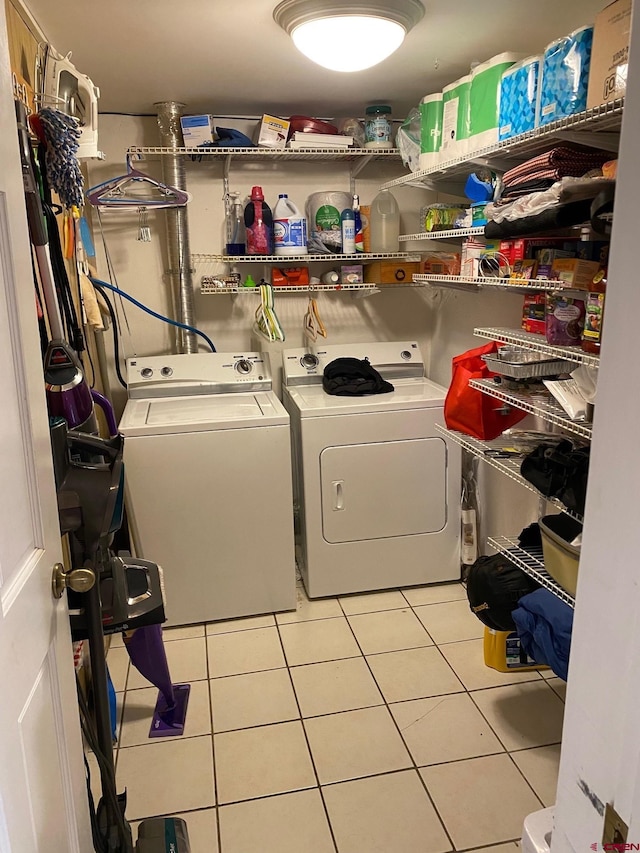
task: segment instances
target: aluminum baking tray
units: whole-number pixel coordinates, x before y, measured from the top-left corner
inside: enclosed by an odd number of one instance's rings
[[[521,348],[505,346],[500,348],[495,354],[482,356],[489,369],[498,374],[516,379],[523,379],[536,378],[555,375],[569,372],[575,368],[575,364],[567,360],[544,356],[531,350]]]

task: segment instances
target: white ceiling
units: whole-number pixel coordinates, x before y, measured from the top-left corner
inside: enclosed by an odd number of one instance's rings
[[[298,113],[320,117],[362,115],[367,103],[390,103],[395,118],[401,118],[427,94],[437,91],[469,70],[470,60],[483,61],[506,49],[527,55],[540,52],[551,40],[591,22],[608,0],[423,0],[427,12],[396,53],[377,67],[348,75],[325,70],[303,57],[271,17],[276,0],[41,0],[25,0],[55,49],[62,53],[73,51],[73,62],[101,88],[100,111],[152,115],[154,101],[181,100],[190,113],[209,112],[216,115],[255,115],[267,112],[285,117]]]

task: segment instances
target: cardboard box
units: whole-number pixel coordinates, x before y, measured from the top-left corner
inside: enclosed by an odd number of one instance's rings
[[[557,280],[568,286],[583,290],[588,290],[591,284],[593,279],[599,268],[599,263],[596,261],[588,261],[577,258],[557,258],[552,265],[552,279]]]
[[[417,262],[395,262],[383,261],[369,264],[365,267],[364,282],[369,283],[392,284],[403,283],[405,282],[410,283],[414,274],[418,274],[420,270],[420,264]]]
[[[526,294],[524,298],[522,324],[524,331],[545,334],[545,315],[546,305],[545,294],[541,293],[537,294],[533,293],[531,294]]]
[[[537,278],[552,279],[553,265],[554,261],[561,258],[574,258],[576,253],[561,249],[547,248],[543,248],[534,250],[534,256],[538,262],[538,267]]]
[[[181,116],[181,124],[183,137],[185,147],[196,147],[203,144],[213,142],[215,138],[215,131],[213,125],[213,117],[210,115],[193,115],[191,116]]]
[[[627,75],[632,5],[632,0],[615,0],[596,17],[592,50],[587,100],[587,110],[625,96]]]
[[[461,257],[459,253],[436,252],[431,252],[423,257],[421,261],[419,270],[421,274],[432,275],[460,275],[461,263]]]
[[[283,148],[285,147],[290,126],[290,122],[281,118],[273,116],[267,114],[263,114],[261,122],[258,128],[257,143],[258,147],[275,148]]]
[[[363,274],[364,268],[362,264],[358,264],[354,265],[341,265],[341,275],[340,280],[342,284],[354,284],[363,282]]]

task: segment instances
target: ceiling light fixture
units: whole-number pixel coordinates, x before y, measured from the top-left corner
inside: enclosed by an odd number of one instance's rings
[[[291,37],[296,47],[312,61],[331,70],[347,72],[360,71],[380,63],[400,47],[406,34],[424,16],[424,8],[420,0],[369,0],[365,2],[345,0],[283,0],[274,10],[274,19]]]

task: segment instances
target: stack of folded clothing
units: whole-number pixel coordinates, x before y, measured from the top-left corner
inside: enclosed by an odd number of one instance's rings
[[[504,173],[501,201],[505,203],[527,194],[546,190],[563,177],[583,177],[595,169],[599,175],[604,163],[611,159],[611,154],[595,151],[583,151],[567,147],[559,146],[524,163]]]

